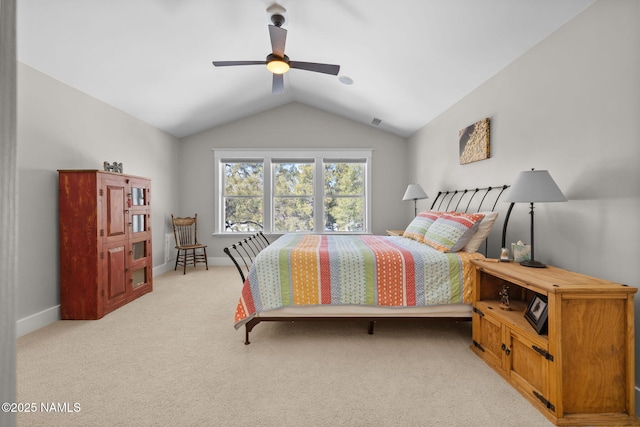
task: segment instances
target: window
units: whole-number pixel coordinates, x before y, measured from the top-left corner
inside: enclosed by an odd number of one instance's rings
[[[276,161],[272,163],[273,189],[273,232],[310,232],[314,231],[314,162],[286,161]]]
[[[367,233],[370,229],[370,187],[370,171],[371,149],[361,150],[251,150],[215,149],[214,153],[216,184],[216,233],[251,233],[262,230],[267,233],[307,232],[322,233]]]
[[[262,161],[250,161],[228,162],[224,164],[224,180],[223,203],[225,214],[225,228],[232,228],[237,231],[256,231],[262,229],[263,219],[263,190],[264,174]]]
[[[365,185],[365,172],[364,163],[351,162],[336,160],[324,162],[324,211],[323,222],[325,231],[336,231],[359,232],[365,231]]]

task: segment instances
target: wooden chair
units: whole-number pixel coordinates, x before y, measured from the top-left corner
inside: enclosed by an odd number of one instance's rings
[[[176,217],[172,214],[172,221],[177,253],[174,272],[179,264],[184,266],[183,274],[186,274],[186,270],[187,264],[192,264],[195,268],[197,263],[204,263],[208,271],[208,264],[206,252],[206,245],[198,243],[197,236],[197,214],[192,217]]]

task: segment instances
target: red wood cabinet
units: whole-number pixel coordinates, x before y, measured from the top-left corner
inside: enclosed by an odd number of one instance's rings
[[[97,319],[152,290],[152,254],[150,204],[151,188],[149,179],[95,170],[59,170],[59,216],[60,286],[61,319]]]

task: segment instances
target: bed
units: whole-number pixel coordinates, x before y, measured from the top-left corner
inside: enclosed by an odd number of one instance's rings
[[[495,239],[500,195],[508,186],[440,192],[429,210],[421,212],[414,218],[401,236],[314,234],[285,234],[270,244],[262,234],[257,245],[233,245],[225,250],[240,272],[243,284],[234,319],[236,330],[245,326],[245,344],[249,344],[249,333],[259,322],[317,319],[361,319],[369,321],[369,333],[373,333],[374,321],[391,318],[450,318],[467,320],[471,318],[472,259],[483,258],[505,246],[506,223],[513,205],[509,206],[504,223],[500,245],[488,243]],[[246,274],[238,263],[242,251],[248,255],[249,262],[242,256]]]

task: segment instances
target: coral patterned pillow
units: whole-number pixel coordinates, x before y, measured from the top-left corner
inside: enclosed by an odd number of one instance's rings
[[[440,216],[428,229],[424,237],[424,242],[429,245],[443,252],[456,252],[462,249],[469,241],[473,236],[479,224],[485,215],[478,213],[473,214],[459,213],[451,213]]]
[[[403,236],[420,242],[424,242],[424,236],[429,228],[440,216],[445,214],[443,212],[431,211],[425,211],[419,213],[412,221],[407,227],[403,234]]]

